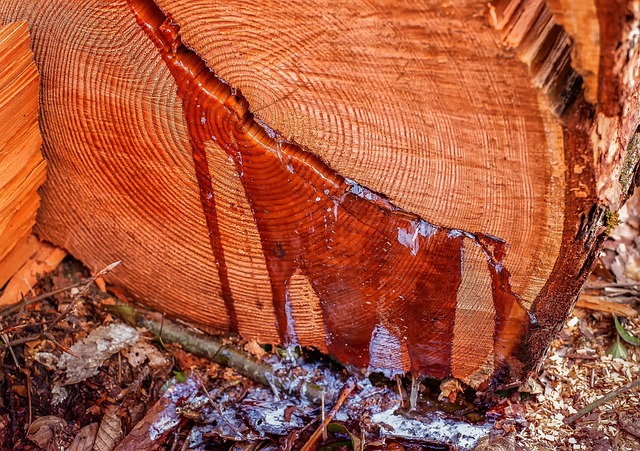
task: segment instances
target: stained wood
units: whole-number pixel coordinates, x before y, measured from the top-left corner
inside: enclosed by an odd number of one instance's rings
[[[0,122],[2,129],[0,133],[0,288],[4,286],[8,279],[31,255],[28,237],[35,222],[36,212],[40,202],[37,190],[45,178],[45,162],[40,152],[41,140],[37,122],[39,77],[30,48],[29,30],[25,21],[3,25],[0,21]]]
[[[590,39],[567,2],[521,1],[487,3],[469,0],[443,6],[440,2],[316,2],[310,5],[175,0],[110,2],[0,0],[1,20],[26,19],[33,31],[36,60],[43,76],[40,105],[45,154],[51,166],[36,230],[45,238],[63,246],[94,268],[121,259],[124,265],[108,279],[115,287],[168,313],[210,328],[222,328],[265,341],[318,347],[351,364],[390,375],[410,371],[440,378],[454,376],[475,387],[519,379],[536,364],[571,307],[605,235],[605,211],[617,208],[631,189],[639,155],[629,143],[637,125],[634,74],[637,63],[632,22],[620,21],[620,12],[593,2],[602,39]],[[626,52],[611,54],[612,43],[620,43]],[[600,55],[595,75],[592,55]],[[593,21],[591,9],[580,12]]]

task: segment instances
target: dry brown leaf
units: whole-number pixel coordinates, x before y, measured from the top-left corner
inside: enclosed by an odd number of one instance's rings
[[[491,436],[486,436],[480,439],[474,450],[475,451],[516,451],[515,438],[513,435],[503,436],[489,435]]]
[[[450,378],[442,381],[440,385],[440,393],[438,397],[439,401],[440,400],[448,399],[450,402],[455,403],[458,394],[463,392],[464,390],[459,380],[454,378]]]
[[[622,429],[640,439],[640,416],[638,415],[630,418],[623,415],[619,415],[619,423]]]
[[[57,432],[67,427],[67,423],[62,419],[56,416],[49,415],[38,418],[32,422],[28,429],[27,436],[28,439],[36,444],[41,448],[48,449],[55,437]]]
[[[111,404],[106,410],[99,427],[93,449],[96,451],[112,451],[122,440],[124,436],[120,419],[117,414],[118,410],[117,406]]]
[[[132,451],[142,449],[147,450],[162,449],[168,436],[177,428],[182,420],[177,407],[188,399],[193,398],[200,390],[201,382],[194,377],[190,377],[183,383],[177,383],[168,388],[162,397],[147,411],[145,416],[135,426],[117,447],[117,451]]]
[[[13,385],[11,388],[13,392],[22,397],[27,397],[27,389],[25,385]]]
[[[245,350],[252,355],[260,359],[265,355],[268,353],[258,344],[257,340],[250,340],[244,347]]]
[[[92,451],[95,443],[99,427],[98,423],[91,423],[80,430],[69,447],[67,451]]]
[[[530,395],[542,394],[544,390],[540,383],[530,376],[519,388],[517,391],[532,394]]]
[[[154,346],[145,341],[140,341],[133,346],[132,346],[121,351],[123,355],[134,369],[140,367],[147,359],[149,367],[154,368],[158,368],[165,367],[169,363],[165,356]]]
[[[123,349],[136,343],[139,338],[139,333],[136,329],[124,324],[110,324],[94,330],[84,339],[73,345],[69,350],[75,355],[63,354],[58,363],[58,369],[66,374],[62,385],[71,385],[85,380],[98,373],[99,368],[107,358]]]
[[[106,284],[103,278],[102,277],[98,277],[97,279],[96,277],[95,283],[96,285],[102,293],[106,293],[107,291]]]

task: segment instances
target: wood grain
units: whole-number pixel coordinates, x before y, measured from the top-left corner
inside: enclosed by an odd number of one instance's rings
[[[36,230],[45,238],[66,248],[93,268],[121,259],[123,268],[109,276],[110,283],[137,299],[204,327],[230,330],[260,340],[317,347],[350,364],[391,375],[409,371],[439,378],[454,376],[475,387],[518,379],[537,362],[555,330],[566,317],[603,238],[607,198],[622,201],[634,184],[618,181],[623,170],[632,181],[638,161],[626,147],[637,125],[635,89],[617,92],[630,116],[607,116],[582,95],[581,65],[571,66],[572,40],[542,0],[483,2],[333,2],[293,3],[272,7],[242,2],[163,0],[133,0],[50,1],[0,0],[0,20],[26,20],[32,29],[34,53],[42,78],[40,105],[45,155],[51,167]],[[616,77],[628,77],[636,60],[621,61]],[[613,178],[617,185],[606,193],[596,187]],[[615,38],[631,46],[627,27]]]
[[[0,288],[4,285],[10,275],[7,266],[16,269],[29,258],[28,251],[21,256],[12,253],[13,249],[26,239],[35,223],[36,213],[41,200],[36,192],[45,179],[45,163],[40,150],[42,142],[38,127],[38,89],[39,77],[30,47],[29,29],[26,22],[20,21],[3,25],[0,21],[0,123],[2,127],[0,134],[0,274]]]
[[[562,146],[547,138],[536,91],[527,68],[508,49],[498,47],[495,32],[487,26],[484,1],[462,1],[443,6],[440,1],[408,2],[289,2],[264,15],[262,3],[235,1],[221,3],[210,0],[161,0],[157,2],[181,27],[181,36],[222,78],[245,95],[254,114],[276,131],[315,152],[341,174],[377,192],[384,193],[396,205],[438,225],[485,232],[502,238],[512,246],[507,257],[515,289],[531,302],[541,290],[557,255],[562,229],[564,179],[552,165],[562,158]],[[536,224],[546,224],[534,234]]]

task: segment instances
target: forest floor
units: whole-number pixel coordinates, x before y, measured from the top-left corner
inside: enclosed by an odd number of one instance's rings
[[[424,449],[531,450],[640,450],[640,346],[634,345],[633,336],[640,337],[639,299],[640,295],[640,199],[635,197],[621,213],[622,224],[611,234],[582,298],[592,309],[576,308],[552,346],[539,371],[522,386],[488,396],[478,396],[450,381],[387,380],[377,377],[353,379],[342,367],[315,352],[264,347],[227,336],[214,337],[217,348],[204,359],[165,338],[173,326],[160,317],[157,328],[127,325],[127,310],[119,309],[120,302],[107,293],[101,279],[95,280],[80,263],[68,258],[51,273],[40,279],[25,302],[12,309],[0,310],[0,359],[0,449],[31,450],[195,449],[270,450],[413,450]],[[608,309],[612,304],[633,313],[619,319],[620,334]],[[327,406],[323,409],[317,399],[322,390]],[[219,364],[233,360],[238,371]],[[593,402],[608,395],[611,399],[594,407]]]

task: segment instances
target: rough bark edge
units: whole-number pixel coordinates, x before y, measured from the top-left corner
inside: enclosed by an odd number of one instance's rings
[[[497,387],[501,382],[516,383],[539,366],[551,342],[560,330],[574,307],[614,221],[613,214],[633,192],[638,183],[638,168],[640,135],[637,131],[638,100],[635,88],[625,89],[624,79],[638,72],[637,43],[632,37],[638,26],[638,11],[630,1],[628,9],[619,2],[609,6],[599,3],[598,18],[602,29],[598,94],[598,105],[589,104],[582,91],[583,78],[571,64],[572,40],[563,27],[557,24],[547,4],[539,0],[505,0],[489,6],[489,20],[499,33],[504,44],[513,48],[521,60],[529,66],[533,85],[538,87],[562,125],[566,167],[565,214],[561,250],[548,281],[534,301],[530,310],[531,322],[511,362],[496,370],[492,386]],[[606,181],[610,187],[601,188]]]

